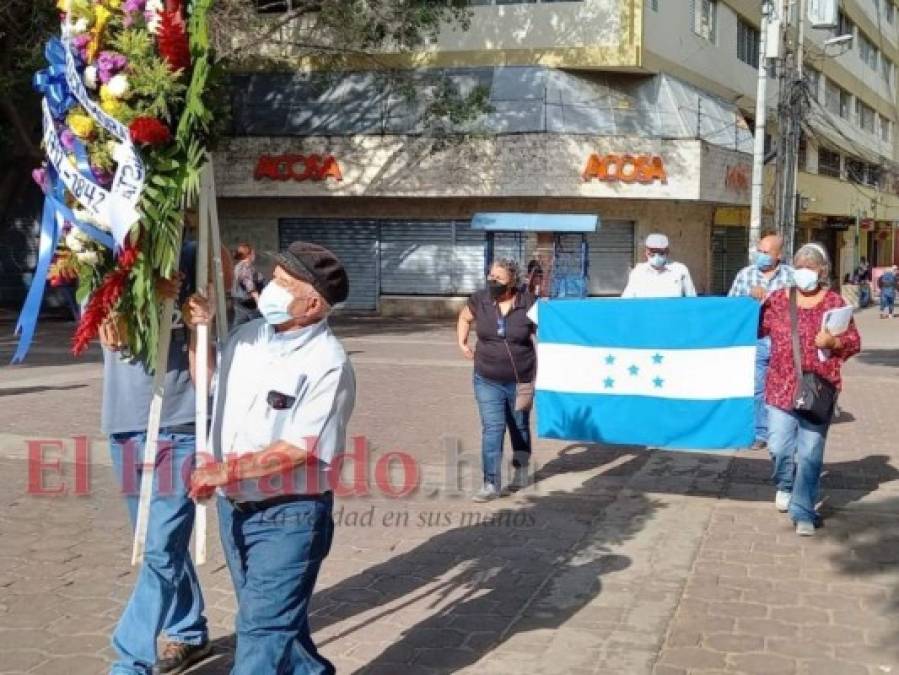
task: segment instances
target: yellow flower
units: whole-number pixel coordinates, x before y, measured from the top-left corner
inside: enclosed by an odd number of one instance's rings
[[[71,10],[72,4],[72,0],[58,0],[56,5],[60,12],[67,12]]]
[[[122,0],[107,0],[107,5],[112,9],[119,9],[122,3]]]
[[[89,138],[93,135],[95,128],[92,118],[85,114],[79,113],[70,113],[67,118],[67,124],[73,133],[80,138],[85,139]]]
[[[88,64],[93,62],[100,48],[100,41],[106,26],[109,20],[112,15],[109,9],[101,5],[96,5],[94,11],[95,22],[92,31],[92,38],[86,49],[86,53]]]
[[[102,110],[111,116],[116,117],[121,113],[123,106],[121,102],[113,97],[102,101],[100,106]]]

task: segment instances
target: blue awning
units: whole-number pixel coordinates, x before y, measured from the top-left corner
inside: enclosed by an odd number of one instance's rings
[[[595,232],[600,226],[599,216],[592,214],[551,214],[529,213],[477,213],[472,217],[471,228],[475,230],[496,231],[525,231],[548,232]]]

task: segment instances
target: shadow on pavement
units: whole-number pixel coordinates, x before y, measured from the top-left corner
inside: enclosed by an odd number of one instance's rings
[[[12,388],[0,388],[0,397],[37,393],[48,391],[62,391],[83,388],[88,385],[83,384],[73,384],[75,385],[55,386],[39,386]]]
[[[864,364],[875,366],[883,366],[893,368],[899,368],[899,349],[868,349],[857,355],[855,359]]]
[[[614,553],[615,547],[634,537],[664,504],[649,497],[650,492],[762,501],[773,500],[769,459],[712,454],[687,453],[582,444],[571,445],[535,473],[538,483],[566,473],[608,468],[572,489],[539,493],[508,509],[473,504],[470,512],[483,520],[442,532],[410,550],[315,593],[311,622],[316,632],[353,617],[369,614],[362,622],[318,641],[319,648],[356,634],[364,640],[367,629],[417,603],[427,602],[432,615],[407,629],[358,673],[454,672],[474,664],[516,633],[561,627],[602,592],[603,577],[631,566],[631,559]],[[826,464],[822,482],[830,513],[876,490],[881,483],[899,478],[886,455],[872,455],[861,460]],[[191,672],[212,675],[230,663],[233,635],[217,642],[218,659]],[[876,567],[883,558],[874,544],[864,548],[861,562],[848,555],[846,564]],[[891,551],[899,546],[899,520],[884,535],[891,540]],[[520,556],[523,547],[530,555]]]

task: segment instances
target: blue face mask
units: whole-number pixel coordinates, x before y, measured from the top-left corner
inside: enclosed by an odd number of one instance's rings
[[[274,326],[280,325],[295,319],[288,311],[295,298],[289,291],[276,283],[272,282],[267,284],[259,297],[258,304],[258,309],[267,322]]]
[[[768,270],[775,266],[776,262],[774,258],[769,254],[757,251],[755,263],[757,268],[763,271]]]
[[[660,254],[654,254],[650,256],[649,261],[652,267],[659,269],[663,268],[667,263],[667,256]]]

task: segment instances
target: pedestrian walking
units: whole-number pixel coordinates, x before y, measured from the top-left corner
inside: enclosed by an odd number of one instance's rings
[[[503,259],[493,263],[487,278],[487,288],[473,294],[459,314],[457,325],[458,345],[464,356],[474,361],[473,386],[481,421],[483,486],[474,497],[475,502],[484,502],[499,498],[502,490],[502,459],[505,434],[507,427],[511,438],[513,474],[506,491],[515,491],[528,485],[528,468],[531,454],[530,411],[533,398],[533,384],[536,372],[536,350],[533,340],[537,325],[528,318],[527,313],[537,299],[531,294],[521,289],[520,269],[515,261]],[[476,348],[472,350],[467,343],[473,325],[477,336]]]
[[[350,287],[345,269],[332,252],[313,244],[295,242],[278,256],[273,279],[259,296],[261,318],[245,324],[233,332],[222,352],[217,378],[210,442],[217,460],[193,471],[191,493],[196,499],[207,499],[219,488],[218,506],[221,540],[237,597],[236,648],[233,675],[316,675],[336,672],[333,665],[319,653],[312,640],[308,617],[309,604],[321,565],[330,551],[334,531],[331,465],[345,449],[347,427],[355,402],[355,377],[346,353],[327,323],[331,308],[346,299]],[[191,300],[187,319],[191,327],[211,321],[213,305],[197,294]],[[210,372],[216,359],[210,354]]]
[[[897,266],[895,264],[878,278],[878,285],[880,292],[880,319],[894,318],[894,309],[896,296],[897,282]]]
[[[841,296],[828,288],[830,262],[824,247],[813,243],[802,246],[794,257],[794,288],[779,291],[768,298],[763,307],[761,334],[771,338],[771,357],[766,386],[769,421],[768,447],[773,463],[773,480],[776,486],[775,506],[780,512],[787,512],[795,523],[797,535],[812,536],[820,519],[816,509],[825,445],[836,397],[842,386],[841,367],[846,360],[860,351],[860,337],[853,321],[845,333],[835,336],[821,329],[825,311],[846,306]],[[818,395],[809,395],[804,382],[810,380]],[[820,404],[817,412],[807,410],[812,404]],[[819,350],[828,350],[823,361],[819,358]]]
[[[621,296],[625,298],[655,298],[692,297],[696,296],[696,291],[688,268],[682,263],[671,261],[668,236],[662,234],[650,234],[645,240],[645,262],[638,263],[631,272],[627,285]]]
[[[257,304],[264,285],[264,281],[261,274],[255,268],[256,252],[249,243],[241,243],[236,248],[234,254],[234,278],[231,292],[234,314],[232,328],[235,328],[247,322],[261,317]]]
[[[782,262],[783,237],[773,231],[768,231],[763,233],[757,244],[754,262],[738,273],[728,294],[731,297],[752,297],[762,303],[774,292],[794,285],[792,267]],[[765,398],[765,384],[770,358],[770,338],[766,336],[758,338],[755,363],[755,438],[752,449],[761,450],[767,448],[768,436],[768,419]]]

